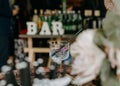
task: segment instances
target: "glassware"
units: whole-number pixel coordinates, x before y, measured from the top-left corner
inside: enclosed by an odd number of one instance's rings
[[[59,64],[63,61],[67,59],[68,57],[69,59],[69,43],[65,41],[59,42],[54,42],[56,41],[50,43],[50,50],[49,54],[51,59],[55,62]]]

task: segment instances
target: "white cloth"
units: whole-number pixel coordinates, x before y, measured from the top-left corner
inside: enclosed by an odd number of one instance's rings
[[[75,42],[71,45],[70,49],[71,55],[75,58],[72,65],[72,69],[71,74],[73,75],[77,75],[73,81],[74,84],[81,85],[93,80],[94,79],[95,79],[99,72],[101,65],[102,62],[105,57],[105,53],[96,46],[98,45],[95,45],[93,40],[95,32],[97,31],[92,29],[88,30],[86,30],[81,33],[80,34],[77,38]]]

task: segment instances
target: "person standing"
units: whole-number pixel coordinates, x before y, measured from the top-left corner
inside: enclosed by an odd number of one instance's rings
[[[7,63],[8,58],[9,60],[10,52],[10,46],[11,42],[10,41],[12,40],[8,39],[12,36],[12,28],[13,24],[11,23],[13,23],[12,18],[14,14],[15,16],[16,12],[15,10],[12,10],[12,7],[10,3],[9,4],[9,0],[0,0],[0,68],[4,65],[8,64]]]
[[[9,48],[9,38],[12,33],[12,29],[11,31],[12,27],[12,19],[11,21],[12,16],[12,12],[10,4],[9,5],[9,0],[1,0],[0,3],[0,68],[4,65],[5,65],[9,57],[9,51],[10,53]]]

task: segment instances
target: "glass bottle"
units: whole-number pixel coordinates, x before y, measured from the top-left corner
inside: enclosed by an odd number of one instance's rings
[[[42,22],[41,18],[42,14],[42,10],[40,10],[39,13],[39,15],[37,23],[38,33],[39,33],[42,27]]]
[[[65,34],[69,33],[67,31],[67,15],[66,11],[63,11],[63,12],[62,16],[63,14],[62,18],[63,28],[65,32]]]
[[[81,30],[82,28],[82,22],[81,11],[79,9],[77,12],[77,23],[76,21],[77,26],[77,30]]]
[[[32,20],[34,22],[37,24],[38,18],[39,18],[37,13],[37,9],[34,9],[34,12]]]

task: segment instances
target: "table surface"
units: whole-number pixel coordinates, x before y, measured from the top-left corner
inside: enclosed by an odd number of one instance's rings
[[[55,38],[59,37],[64,38],[71,38],[73,36],[71,35],[30,35],[24,34],[20,34],[19,37],[22,38],[29,38],[27,37],[36,38]]]

